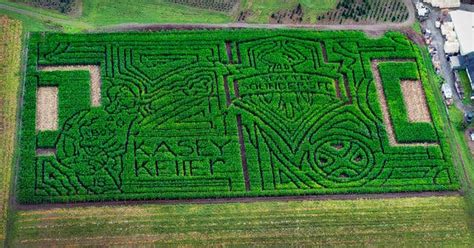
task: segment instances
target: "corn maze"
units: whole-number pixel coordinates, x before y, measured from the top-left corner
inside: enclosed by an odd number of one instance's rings
[[[400,33],[389,33],[377,40],[367,38],[360,32],[314,32],[298,30],[202,30],[146,33],[88,34],[32,34],[29,43],[26,81],[22,116],[21,161],[19,180],[19,200],[25,203],[92,201],[110,200],[171,199],[274,196],[349,193],[374,193],[455,190],[458,185],[445,135],[442,131],[439,114],[427,84],[427,73],[418,48]],[[423,102],[418,109],[424,109],[424,118],[416,118],[417,110],[401,99],[406,95],[400,83],[418,83]]]

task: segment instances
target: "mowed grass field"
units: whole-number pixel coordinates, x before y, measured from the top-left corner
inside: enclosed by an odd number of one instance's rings
[[[13,161],[15,147],[17,102],[20,69],[21,35],[22,29],[20,21],[10,19],[5,16],[0,16],[0,243],[5,239],[6,226],[8,215],[8,207],[10,191],[10,187],[12,175]]]
[[[241,247],[258,246],[318,246],[331,247],[392,246],[453,247],[469,247],[473,242],[468,223],[469,217],[466,213],[466,206],[463,197],[431,197],[425,198],[380,199],[370,200],[299,201],[210,204],[153,205],[86,207],[44,210],[18,211],[16,218],[11,245],[16,247],[87,246],[113,245],[118,246],[135,246],[154,245],[159,247],[170,246],[237,246]]]

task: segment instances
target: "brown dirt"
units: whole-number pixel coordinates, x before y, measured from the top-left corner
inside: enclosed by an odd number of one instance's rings
[[[425,41],[423,36],[412,29],[410,28],[404,28],[400,30],[400,31],[417,44],[420,45],[425,45]]]
[[[54,148],[39,148],[37,149],[36,150],[36,155],[39,156],[48,156],[55,155],[56,153],[56,149]]]
[[[390,146],[425,146],[438,145],[435,143],[400,143],[396,140],[392,122],[391,121],[389,113],[388,106],[382,84],[382,82],[378,67],[379,63],[383,61],[377,60],[372,60],[371,65],[372,72],[375,80],[375,84],[383,116],[383,120],[386,127],[388,137]]]
[[[424,92],[421,81],[412,81],[404,80],[400,82],[404,100],[404,101],[408,116],[409,122],[431,122],[431,119],[426,100]]]
[[[58,130],[58,87],[38,87],[37,91],[36,108],[36,129],[41,131],[50,130]]]
[[[96,65],[87,65],[83,66],[40,66],[38,69],[42,71],[73,71],[84,70],[89,71],[90,75],[91,97],[91,105],[94,107],[100,106],[101,96],[101,82],[100,67]]]

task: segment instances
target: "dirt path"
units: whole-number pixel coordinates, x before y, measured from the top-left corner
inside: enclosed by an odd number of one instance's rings
[[[54,71],[88,71],[90,75],[90,82],[91,102],[91,106],[96,107],[100,106],[101,98],[101,84],[102,86],[100,71],[100,67],[97,65],[85,65],[79,66],[78,64],[73,66],[42,66],[38,68],[41,71],[45,71],[49,72]]]
[[[378,66],[380,62],[384,62],[384,60],[371,60],[371,70],[373,74],[378,98],[381,105],[382,114],[384,123],[386,127],[386,130],[390,145],[393,146],[405,147],[406,146],[428,146],[439,145],[436,143],[399,143],[396,139],[396,137],[393,126],[390,116],[388,105],[383,88],[382,81]],[[385,62],[405,62],[411,60],[388,60]],[[426,109],[429,121],[431,121],[428,110]],[[423,88],[421,88],[422,94],[424,94]],[[426,108],[426,103],[423,103],[425,106]],[[419,85],[421,86],[421,81]]]

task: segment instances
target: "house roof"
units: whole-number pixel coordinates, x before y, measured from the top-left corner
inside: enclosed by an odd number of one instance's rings
[[[452,68],[458,68],[463,66],[464,62],[464,58],[461,56],[451,56],[450,59],[450,64]]]
[[[441,89],[446,99],[447,98],[452,98],[453,94],[451,89],[449,85],[447,83],[443,83]]]
[[[460,51],[461,55],[466,55],[474,51],[474,12],[470,12],[461,10],[457,10],[455,11],[451,11],[450,14],[452,21],[454,25],[454,29],[457,35],[460,45]]]

